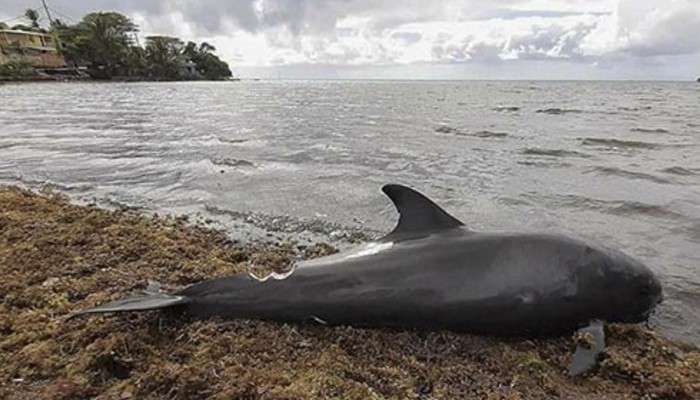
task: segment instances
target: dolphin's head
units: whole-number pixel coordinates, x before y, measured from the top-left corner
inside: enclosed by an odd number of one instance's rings
[[[599,250],[587,248],[589,255],[584,274],[588,293],[596,298],[602,318],[611,322],[618,322],[635,323],[647,321],[654,308],[660,303],[663,297],[661,284],[652,271],[642,263],[618,251],[612,250]]]

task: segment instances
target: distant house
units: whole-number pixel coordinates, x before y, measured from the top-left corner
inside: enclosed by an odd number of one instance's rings
[[[0,65],[13,61],[26,61],[36,68],[63,68],[67,66],[64,58],[58,51],[58,47],[56,39],[51,35],[46,33],[17,30],[0,30]]]

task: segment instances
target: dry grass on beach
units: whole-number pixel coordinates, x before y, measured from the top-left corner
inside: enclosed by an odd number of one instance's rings
[[[675,344],[642,327],[608,326],[608,350],[600,369],[588,377],[570,379],[565,372],[573,347],[571,338],[540,340],[503,340],[444,332],[421,332],[287,325],[254,321],[193,320],[170,313],[149,313],[65,320],[69,313],[113,299],[145,286],[149,279],[176,287],[245,270],[250,265],[284,266],[297,250],[294,246],[238,246],[222,233],[190,225],[181,220],[73,205],[56,194],[38,194],[12,187],[0,187],[0,398],[7,399],[183,399],[196,398],[235,399],[406,399],[486,398],[491,399],[700,399],[700,350]],[[320,245],[307,250],[307,257],[331,252],[331,248]]]

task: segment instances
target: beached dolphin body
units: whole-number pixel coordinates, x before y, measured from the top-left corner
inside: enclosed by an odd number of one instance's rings
[[[603,249],[560,235],[473,232],[420,193],[401,185],[385,185],[382,190],[394,203],[401,216],[396,228],[384,237],[350,251],[299,263],[286,275],[273,274],[262,280],[243,274],[201,282],[173,294],[150,290],[139,295],[83,311],[78,314],[150,310],[177,306],[196,316],[217,316],[294,322],[315,321],[330,325],[350,325],[366,327],[394,327],[428,329],[445,329],[482,334],[528,336],[569,334],[580,328],[592,335],[593,345],[578,347],[570,372],[577,375],[593,366],[604,345],[602,322],[644,322],[662,296],[661,284],[647,267],[618,251]]]

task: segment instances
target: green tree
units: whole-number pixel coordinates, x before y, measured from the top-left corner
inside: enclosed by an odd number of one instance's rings
[[[79,24],[73,26],[57,25],[54,28],[63,44],[63,52],[71,63],[88,66],[93,76],[99,78],[110,78],[116,75],[127,74],[129,53],[133,45],[133,35],[138,31],[136,26],[127,16],[114,12],[96,12],[85,15]]]
[[[60,29],[66,27],[66,25],[61,19],[57,18],[54,18],[50,26],[51,30],[55,30]]]
[[[198,77],[208,79],[223,79],[231,76],[231,72],[227,64],[214,54],[217,48],[205,42],[198,44],[192,41],[185,44],[178,38],[167,36],[151,36],[146,39],[145,48],[136,44],[135,39],[138,28],[127,16],[114,12],[94,12],[84,16],[80,22],[74,25],[68,25],[58,20],[51,24],[51,33],[58,37],[60,45],[59,50],[70,64],[80,66],[87,66],[92,77],[108,79],[117,76],[126,76],[166,80],[189,79]],[[184,67],[190,67],[193,63],[196,74],[190,75]]]
[[[36,75],[36,72],[32,66],[30,62],[23,60],[13,60],[0,65],[0,76],[5,78],[16,79],[30,77]]]
[[[202,54],[210,54],[217,50],[216,49],[213,45],[211,45],[206,42],[202,42],[199,46],[199,53]]]
[[[80,38],[84,33],[75,25],[59,24],[52,26],[52,33],[57,37],[61,44],[58,51],[63,55],[69,64],[78,65],[88,65],[89,63],[84,55],[86,53],[83,47],[86,41]]]
[[[188,58],[193,61],[195,61],[195,59],[198,55],[198,48],[196,43],[191,41],[188,41],[184,47],[182,51],[183,55],[184,55]]]
[[[215,80],[230,77],[232,74],[227,63],[221,60],[213,53],[217,49],[212,45],[211,45],[206,42],[202,42],[198,47],[196,43],[190,41],[185,46],[183,52],[185,56],[196,64],[197,70],[205,79]]]
[[[129,50],[126,61],[127,70],[126,71],[126,75],[132,77],[144,77],[148,75],[148,63],[146,58],[146,54],[145,50],[141,47],[137,46],[132,46]]]
[[[33,28],[33,30],[37,30],[41,27],[40,26],[38,22],[39,18],[39,15],[37,11],[33,9],[26,9],[24,16],[29,20],[31,24],[31,28]]]
[[[150,36],[146,38],[145,57],[148,66],[149,76],[153,78],[167,80],[174,80],[182,78],[182,68],[187,59],[183,55],[183,47],[184,43],[178,38],[167,36]]]

